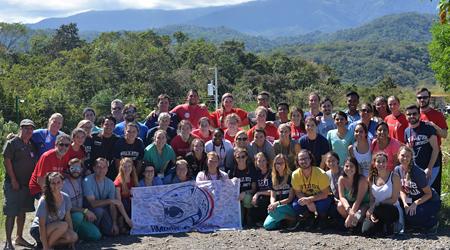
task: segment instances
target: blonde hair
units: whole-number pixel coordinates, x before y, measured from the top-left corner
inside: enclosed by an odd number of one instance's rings
[[[121,183],[121,188],[123,193],[124,190],[129,192],[127,184],[124,182],[125,178],[124,166],[126,162],[130,162],[132,166],[131,165],[132,169],[130,175],[130,181],[132,185],[137,185],[138,181],[136,170],[134,164],[133,159],[129,157],[125,157],[120,160],[119,169],[119,173],[116,178],[117,181],[118,179]]]

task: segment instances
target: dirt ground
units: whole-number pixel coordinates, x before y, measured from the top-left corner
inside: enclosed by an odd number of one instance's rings
[[[321,233],[317,233],[300,231],[296,232],[276,231],[267,231],[263,229],[249,229],[238,231],[223,231],[212,233],[199,233],[195,232],[170,235],[146,236],[123,236],[111,238],[105,238],[97,242],[83,242],[76,245],[76,249],[131,249],[135,250],[142,249],[251,249],[352,249],[450,249],[450,230],[446,229],[438,231],[437,235],[430,235],[408,234],[399,235],[389,238],[367,238],[359,236],[355,236],[345,233],[337,233],[337,231],[325,231]],[[31,242],[33,242],[27,232],[23,235]]]

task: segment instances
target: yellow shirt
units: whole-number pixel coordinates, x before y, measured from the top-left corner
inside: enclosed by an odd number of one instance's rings
[[[325,172],[321,169],[317,167],[312,167],[312,172],[310,177],[306,178],[303,174],[300,168],[296,170],[292,173],[292,178],[291,182],[292,186],[295,191],[299,191],[306,195],[306,196],[310,196],[318,194],[322,190],[329,188],[329,179]]]

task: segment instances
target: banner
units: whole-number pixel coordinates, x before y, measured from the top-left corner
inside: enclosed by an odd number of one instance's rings
[[[146,187],[138,187],[132,189],[132,217],[133,227],[130,233],[133,235],[152,234],[161,234],[194,231],[208,232],[219,230],[233,230],[242,229],[239,196],[239,179],[235,178],[231,180],[224,180],[197,182],[193,181],[176,184]]]

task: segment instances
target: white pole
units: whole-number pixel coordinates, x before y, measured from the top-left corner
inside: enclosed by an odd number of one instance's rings
[[[214,67],[215,73],[215,107],[217,111],[218,108],[218,70],[217,66]]]

